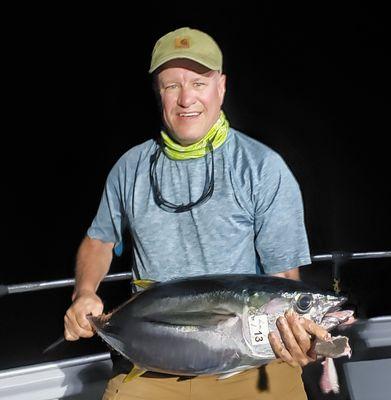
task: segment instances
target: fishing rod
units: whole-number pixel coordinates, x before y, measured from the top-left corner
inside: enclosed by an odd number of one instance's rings
[[[333,261],[333,269],[334,289],[338,289],[340,281],[339,272],[341,266],[349,260],[371,259],[386,258],[391,258],[391,251],[363,252],[350,252],[336,251],[331,253],[310,256],[313,262]],[[70,279],[66,279],[50,281],[32,282],[9,285],[0,285],[0,297],[10,294],[22,293],[36,291],[73,286],[75,283],[75,278]],[[124,272],[122,273],[110,274],[105,277],[102,282],[109,282],[127,280],[131,281],[133,277],[132,272]]]

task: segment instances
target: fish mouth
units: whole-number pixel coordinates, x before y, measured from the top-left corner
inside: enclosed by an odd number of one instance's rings
[[[348,298],[344,296],[342,297],[337,297],[329,296],[329,303],[330,307],[325,314],[321,320],[320,325],[327,330],[332,329],[339,325],[345,324],[353,317],[354,311],[349,309],[342,309],[343,305],[347,302]]]
[[[333,309],[328,311],[324,316],[320,324],[324,329],[329,330],[334,328],[340,325],[345,325],[354,322],[354,311],[349,309],[343,310],[339,307],[334,307]]]

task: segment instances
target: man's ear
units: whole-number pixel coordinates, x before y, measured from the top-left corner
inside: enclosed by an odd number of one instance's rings
[[[224,100],[226,89],[226,75],[224,74],[222,74],[219,76],[218,89],[220,100],[220,104],[222,105]]]
[[[161,98],[160,94],[159,85],[157,74],[153,74],[152,79],[152,87],[159,110],[161,110],[162,106]]]

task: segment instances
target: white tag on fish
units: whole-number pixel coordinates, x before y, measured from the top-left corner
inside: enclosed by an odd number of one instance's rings
[[[262,344],[269,344],[268,335],[269,331],[268,322],[268,318],[266,314],[258,315],[254,314],[248,316],[248,320],[250,331],[251,344],[255,346]]]

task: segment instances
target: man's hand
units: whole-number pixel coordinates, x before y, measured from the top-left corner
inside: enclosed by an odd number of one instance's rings
[[[269,334],[269,340],[276,357],[284,361],[293,366],[304,366],[311,362],[316,360],[316,355],[313,350],[313,341],[317,338],[323,340],[330,340],[331,336],[325,329],[308,319],[301,317],[296,313],[291,310],[285,313],[285,315],[278,318],[276,323],[280,337],[276,331]]]
[[[102,314],[103,310],[103,304],[101,300],[94,292],[88,291],[81,291],[74,296],[73,303],[67,311],[64,317],[64,338],[69,341],[74,341],[80,338],[91,338],[94,334],[92,328],[86,316],[90,314],[94,316],[98,316]]]

